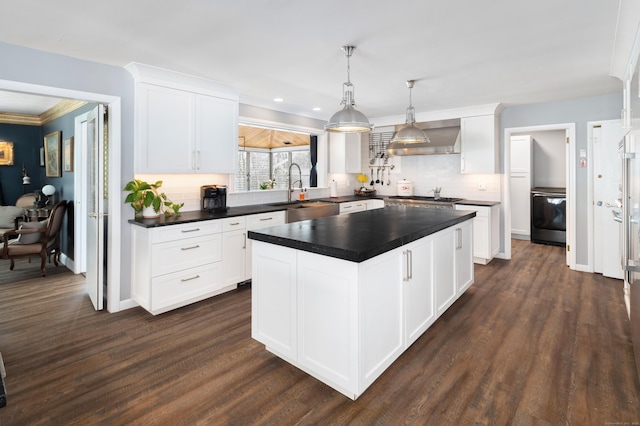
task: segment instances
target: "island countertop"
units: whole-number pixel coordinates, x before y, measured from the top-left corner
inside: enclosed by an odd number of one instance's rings
[[[454,210],[387,207],[386,208],[336,216],[332,216],[249,231],[248,235],[251,239],[354,262],[361,262],[449,227],[475,217],[476,213],[472,211],[458,211]]]

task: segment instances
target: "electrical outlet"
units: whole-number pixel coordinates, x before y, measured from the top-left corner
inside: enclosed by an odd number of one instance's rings
[[[480,182],[482,183],[479,183],[478,188],[479,191],[486,191],[486,184],[484,182]]]

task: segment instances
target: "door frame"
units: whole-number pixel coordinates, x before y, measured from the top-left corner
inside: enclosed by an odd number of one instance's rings
[[[107,255],[107,311],[112,312],[121,311],[120,292],[121,258],[121,237],[120,233],[121,223],[121,199],[119,190],[121,178],[121,98],[116,96],[27,83],[0,79],[0,90],[4,90],[79,100],[107,105],[109,110],[109,118],[108,127],[110,139],[109,143],[108,162],[109,166],[108,175],[108,186],[111,190],[108,197],[108,229],[107,240],[108,244]]]
[[[554,130],[565,130],[569,142],[565,144],[566,158],[567,163],[566,168],[565,178],[567,193],[567,216],[569,219],[569,225],[567,228],[567,246],[574,249],[566,251],[566,263],[572,270],[576,269],[576,192],[575,166],[576,154],[575,150],[576,136],[575,123],[562,123],[558,124],[505,128],[504,131],[504,156],[503,189],[502,199],[504,200],[504,208],[503,212],[504,216],[503,238],[504,254],[504,259],[511,259],[511,199],[510,194],[511,186],[509,177],[510,173],[510,150],[511,152],[510,140],[513,133],[521,133],[536,132]]]

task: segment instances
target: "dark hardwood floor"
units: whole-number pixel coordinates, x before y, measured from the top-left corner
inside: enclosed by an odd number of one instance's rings
[[[583,425],[638,424],[640,420],[640,388],[635,371],[628,319],[623,303],[621,282],[594,274],[571,271],[564,264],[564,249],[514,241],[512,261],[494,260],[488,266],[475,266],[476,283],[355,402],[270,354],[250,337],[250,289],[243,289],[155,317],[138,308],[114,314],[94,312],[83,288],[83,277],[61,272],[16,282],[5,261],[0,261],[0,348],[7,371],[8,406],[0,409],[0,426],[49,424],[170,425],[373,425]],[[38,267],[20,263],[19,268]]]

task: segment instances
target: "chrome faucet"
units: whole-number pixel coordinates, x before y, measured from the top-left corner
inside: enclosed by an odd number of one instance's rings
[[[292,185],[293,185],[297,182],[299,182],[300,186],[300,190],[302,190],[302,182],[301,169],[299,165],[295,163],[292,162],[290,166],[289,165],[288,176],[288,203],[291,203],[291,195],[294,189]],[[297,166],[299,173],[299,180],[293,182],[293,184],[292,183],[292,175],[291,171],[293,166]]]

